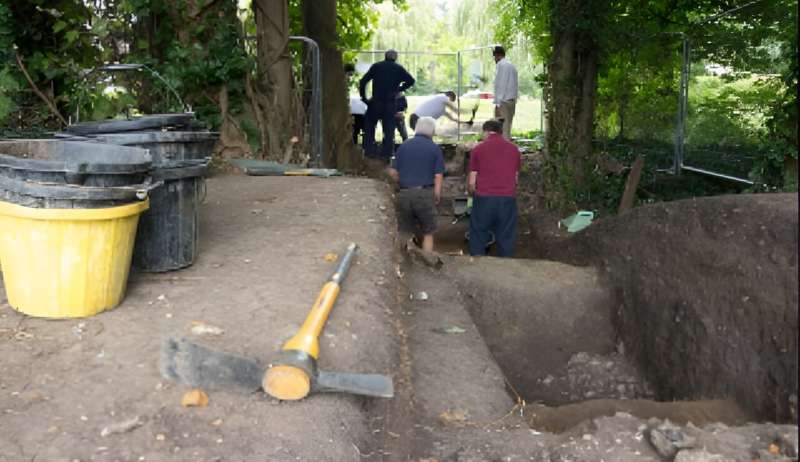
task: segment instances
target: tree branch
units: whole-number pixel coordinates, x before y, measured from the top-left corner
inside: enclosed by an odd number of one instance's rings
[[[19,53],[15,52],[16,59],[18,66],[23,73],[30,86],[34,92],[48,107],[51,111],[60,121],[65,126],[70,125],[60,113],[53,102],[42,92],[41,92],[32,79],[23,63]]]
[[[200,8],[196,13],[190,14],[190,18],[196,21],[200,19],[210,10],[222,1],[220,0],[211,0],[210,2]]]

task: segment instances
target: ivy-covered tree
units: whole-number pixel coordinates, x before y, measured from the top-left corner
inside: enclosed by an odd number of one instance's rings
[[[32,127],[59,129],[78,108],[83,119],[112,117],[134,97],[140,112],[178,111],[174,100],[167,99],[162,82],[141,74],[105,76],[91,73],[92,82],[85,82],[86,71],[107,62],[138,62],[156,70],[176,89],[202,120],[221,132],[220,150],[224,156],[265,155],[284,161],[289,147],[297,154],[303,140],[303,108],[292,75],[299,63],[293,60],[287,45],[288,36],[319,31],[314,27],[305,27],[301,0],[254,0],[245,3],[235,0],[33,0],[0,4],[0,53],[4,53],[0,73],[0,125],[20,131]],[[336,31],[319,37],[323,50],[330,50],[332,59],[325,59],[326,92],[338,92],[327,84],[343,77],[343,66],[330,64],[342,50],[360,48],[368,39],[378,20],[371,1],[339,0],[324,20]],[[349,119],[345,94],[327,94],[325,113],[343,113],[343,132]],[[123,83],[129,94],[103,92],[109,79]],[[327,159],[335,165],[340,155]]]
[[[779,72],[786,76],[786,91],[796,85],[796,64],[792,72],[787,63],[796,63],[796,59],[786,59],[783,66],[775,57],[774,50],[793,48],[796,20],[794,3],[787,0],[769,0],[744,3],[726,0],[675,1],[547,0],[499,0],[497,6],[501,19],[498,37],[508,37],[518,30],[533,40],[548,69],[547,83],[548,125],[545,183],[553,202],[563,206],[577,202],[594,166],[592,140],[599,128],[625,136],[629,111],[644,107],[631,104],[648,89],[652,105],[649,114],[670,114],[660,104],[669,99],[676,100],[679,63],[678,51],[683,38],[687,38],[693,46],[692,58],[697,61],[706,60],[722,64],[745,65],[754,71]],[[612,118],[616,126],[611,128],[607,123]],[[796,114],[789,117],[796,124]],[[598,120],[599,113],[605,120]]]

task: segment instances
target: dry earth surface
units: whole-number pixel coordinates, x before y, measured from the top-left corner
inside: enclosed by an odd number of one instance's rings
[[[292,178],[222,175],[210,179],[203,211],[200,256],[193,267],[172,273],[132,275],[127,299],[119,308],[83,320],[48,320],[26,317],[9,308],[0,290],[0,461],[346,461],[601,461],[707,461],[797,460],[797,426],[746,423],[756,418],[732,401],[660,402],[651,400],[663,384],[651,382],[620,346],[612,302],[619,296],[601,264],[594,268],[553,262],[448,256],[441,271],[428,268],[398,254],[390,189],[382,182],[361,178]],[[301,402],[278,402],[261,393],[211,392],[208,407],[182,408],[179,401],[188,388],[159,377],[158,354],[164,338],[178,336],[248,357],[268,358],[299,325],[335,263],[324,260],[325,253],[341,252],[350,240],[362,247],[321,340],[320,366],[326,369],[391,374],[397,393],[390,401],[343,395],[314,395]],[[563,261],[586,264],[596,260],[590,244],[565,244]],[[464,221],[451,226],[452,217],[442,217],[443,235],[452,234],[453,252],[462,244]],[[190,328],[198,321],[223,329],[222,335],[194,336]],[[534,220],[527,220],[522,234],[535,239]],[[532,240],[527,247],[538,253],[543,247]]]

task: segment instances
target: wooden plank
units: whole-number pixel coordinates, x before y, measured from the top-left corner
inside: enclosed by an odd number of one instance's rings
[[[618,214],[620,214],[633,207],[634,202],[636,195],[636,191],[641,178],[641,174],[644,164],[644,156],[638,155],[631,168],[631,170],[627,178],[625,187],[619,207]]]

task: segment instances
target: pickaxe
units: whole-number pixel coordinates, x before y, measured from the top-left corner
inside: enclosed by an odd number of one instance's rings
[[[164,377],[208,390],[237,388],[251,391],[262,388],[273,397],[283,400],[299,400],[314,392],[340,392],[379,397],[393,397],[393,385],[390,377],[378,374],[362,374],[320,371],[316,366],[319,355],[319,336],[334,305],[357,249],[356,243],[351,243],[336,269],[322,289],[303,324],[296,334],[287,341],[270,364],[264,366],[258,361],[232,354],[213,350],[184,340],[168,339],[162,352],[161,371]]]

